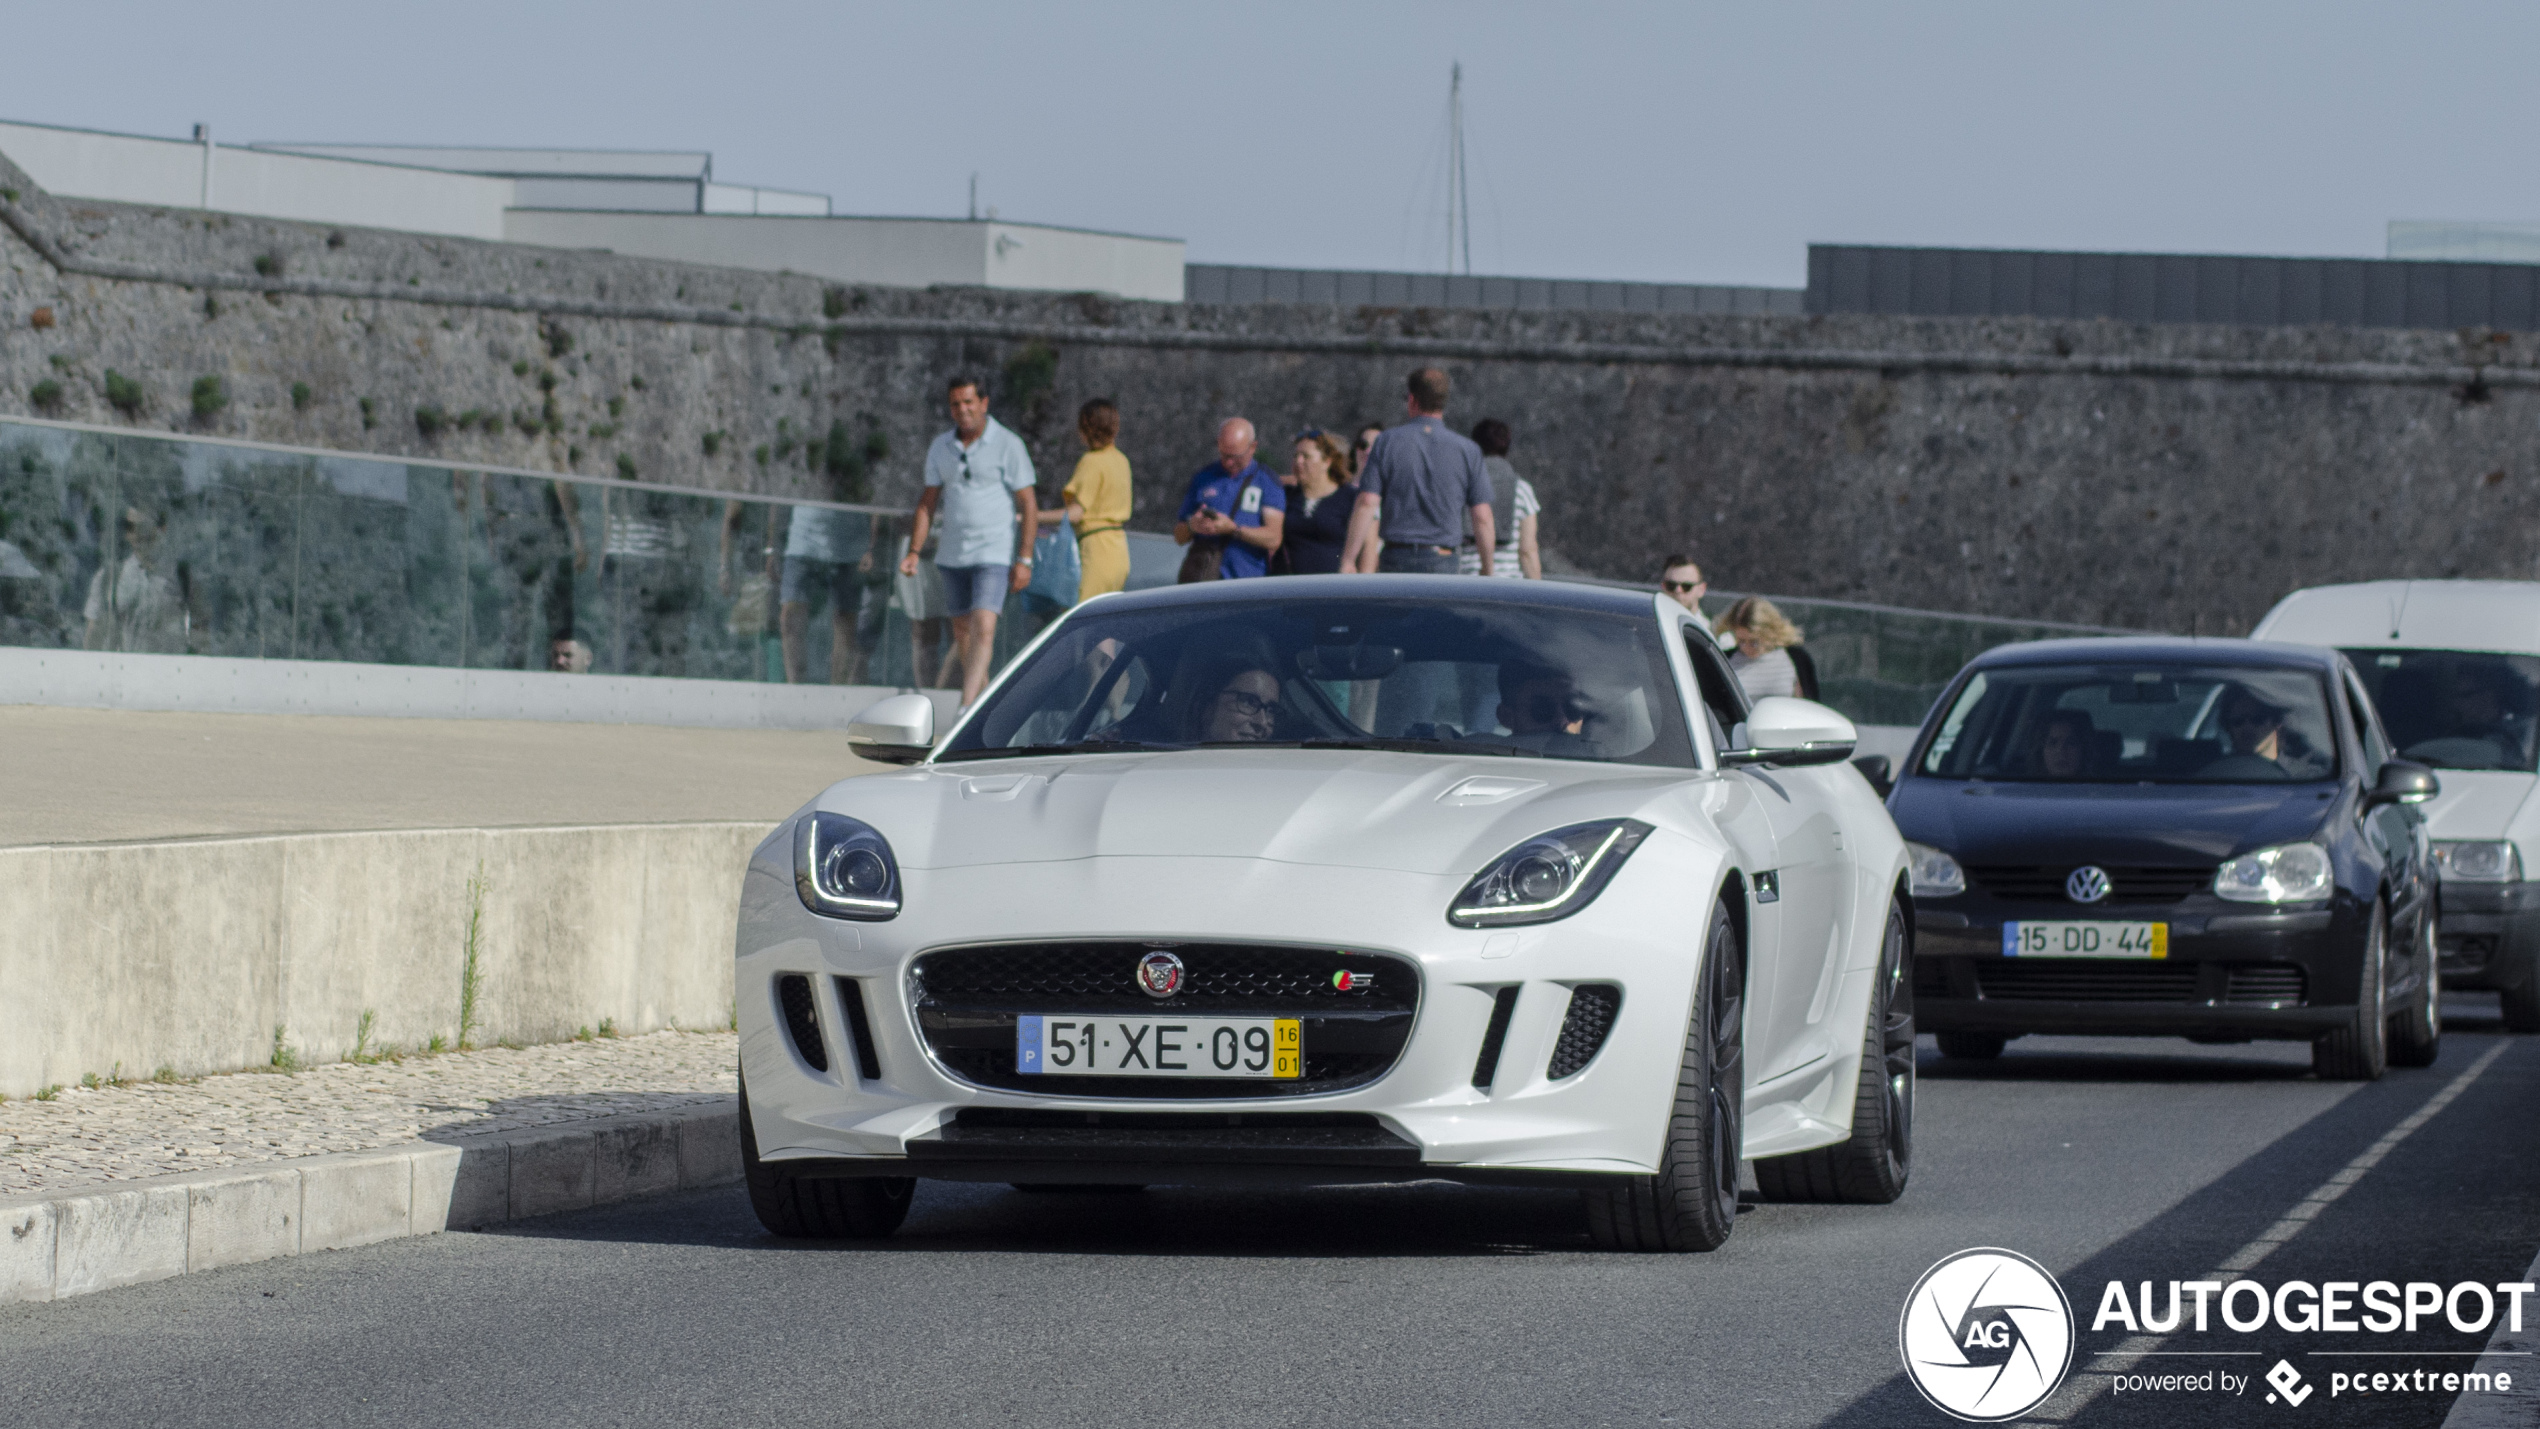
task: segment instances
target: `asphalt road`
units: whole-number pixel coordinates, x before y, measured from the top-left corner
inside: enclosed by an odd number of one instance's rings
[[[1750,1206],[1722,1253],[1672,1258],[1597,1254],[1567,1194],[1429,1186],[1258,1194],[1166,1189],[1124,1194],[1023,1195],[1000,1188],[924,1184],[903,1235],[883,1245],[784,1244],[762,1235],[737,1188],[234,1269],[53,1304],[0,1309],[0,1423],[32,1425],[392,1425],[845,1424],[1037,1426],[1467,1424],[1947,1425],[1899,1374],[1895,1327],[1907,1292],[1929,1264],[1963,1247],[2006,1246],[2044,1262],[2075,1302],[2084,1371],[2125,1335],[2088,1328],[2105,1281],[2201,1279],[2501,1045],[2487,1068],[2251,1273],[2260,1280],[2518,1281],[2540,1243],[2540,1039],[2503,1039],[2489,999],[2456,998],[2441,1063],[2364,1087],[2313,1082],[2302,1048],[2029,1038],[1995,1064],[1945,1064],[1926,1048],[1913,1185],[1894,1207]],[[2078,1372],[2041,1415],[2078,1424],[2243,1424],[2287,1415],[2261,1395],[2110,1395],[2108,1377]],[[2168,1362],[2258,1376],[2287,1355],[2316,1383],[2338,1365],[2441,1366],[2441,1360],[2329,1361],[2324,1337],[2266,1333],[2221,1345],[2259,1357]],[[2321,1391],[2286,1424],[2438,1425],[2449,1396],[2332,1400]],[[2342,1336],[2376,1350],[2476,1350],[2486,1335]]]

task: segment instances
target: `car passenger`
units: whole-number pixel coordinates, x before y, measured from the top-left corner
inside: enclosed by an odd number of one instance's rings
[[[1202,743],[1240,743],[1263,742],[1273,738],[1282,695],[1278,676],[1254,662],[1244,662],[1222,678],[1203,681],[1200,688],[1212,691],[1194,712],[1196,727],[1192,737]]]
[[[2052,779],[2074,779],[2083,777],[2091,761],[2095,724],[2086,712],[2077,710],[2058,710],[2048,716],[2033,757],[2034,768],[2040,776]]]

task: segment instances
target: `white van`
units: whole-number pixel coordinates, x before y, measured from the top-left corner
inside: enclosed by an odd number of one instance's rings
[[[2521,1033],[2540,1029],[2540,762],[2540,582],[2393,580],[2303,589],[2284,598],[2251,631],[2252,638],[2331,646],[2346,652],[2370,692],[2398,756],[2439,769],[2441,793],[2424,808],[2440,877],[2439,911],[2444,980],[2451,985],[2499,990],[2507,1027]]]

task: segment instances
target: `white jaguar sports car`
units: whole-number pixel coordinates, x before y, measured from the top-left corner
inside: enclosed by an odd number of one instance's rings
[[[849,730],[859,751],[907,768],[837,782],[759,845],[745,878],[736,961],[746,1179],[759,1219],[779,1236],[879,1236],[899,1226],[918,1178],[1008,1182],[1026,1189],[1208,1182],[1317,1184],[1435,1179],[1580,1189],[1595,1242],[1620,1249],[1713,1249],[1732,1232],[1744,1158],[1766,1198],[1886,1203],[1906,1184],[1913,1103],[1912,922],[1904,843],[1850,756],[1856,731],[1829,708],[1789,698],[1748,702],[1699,621],[1664,598],[1582,586],[1430,576],[1352,576],[1214,583],[1094,599],[1052,624],[938,745],[927,699],[901,695],[868,709]]]

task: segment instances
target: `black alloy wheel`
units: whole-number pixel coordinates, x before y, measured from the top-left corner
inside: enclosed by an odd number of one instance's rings
[[[1916,1064],[1910,933],[1903,904],[1892,902],[1883,939],[1882,960],[1870,1000],[1850,1137],[1833,1145],[1754,1162],[1759,1191],[1769,1200],[1797,1202],[1890,1203],[1903,1193],[1910,1171]]]
[[[1582,1192],[1592,1243],[1603,1249],[1639,1251],[1709,1251],[1721,1246],[1735,1229],[1742,1137],[1744,987],[1746,970],[1741,942],[1725,904],[1715,905],[1695,1000],[1688,1023],[1666,1138],[1657,1174],[1613,1177]]]
[[[2389,924],[2387,908],[2377,901],[2372,908],[2362,956],[2357,1005],[2349,1023],[2313,1042],[2313,1071],[2324,1080],[2375,1081],[2385,1073],[2389,1060],[2387,993]]]
[[[2408,1007],[2391,1018],[2388,1035],[2388,1061],[2393,1065],[2405,1067],[2433,1066],[2438,1057],[2442,1030],[2441,971],[2436,917],[2430,909],[2419,917],[2416,960],[2422,973],[2416,997]]]
[[[809,1179],[795,1177],[761,1161],[749,1109],[749,1098],[744,1078],[739,1095],[739,1127],[746,1186],[754,1213],[769,1233],[789,1239],[865,1239],[891,1236],[904,1221],[913,1198],[914,1178]]]
[[[1998,1058],[2005,1048],[2009,1039],[2003,1035],[1969,1032],[1942,1032],[1935,1034],[1939,1052],[1945,1057],[1958,1060],[1990,1060]]]

